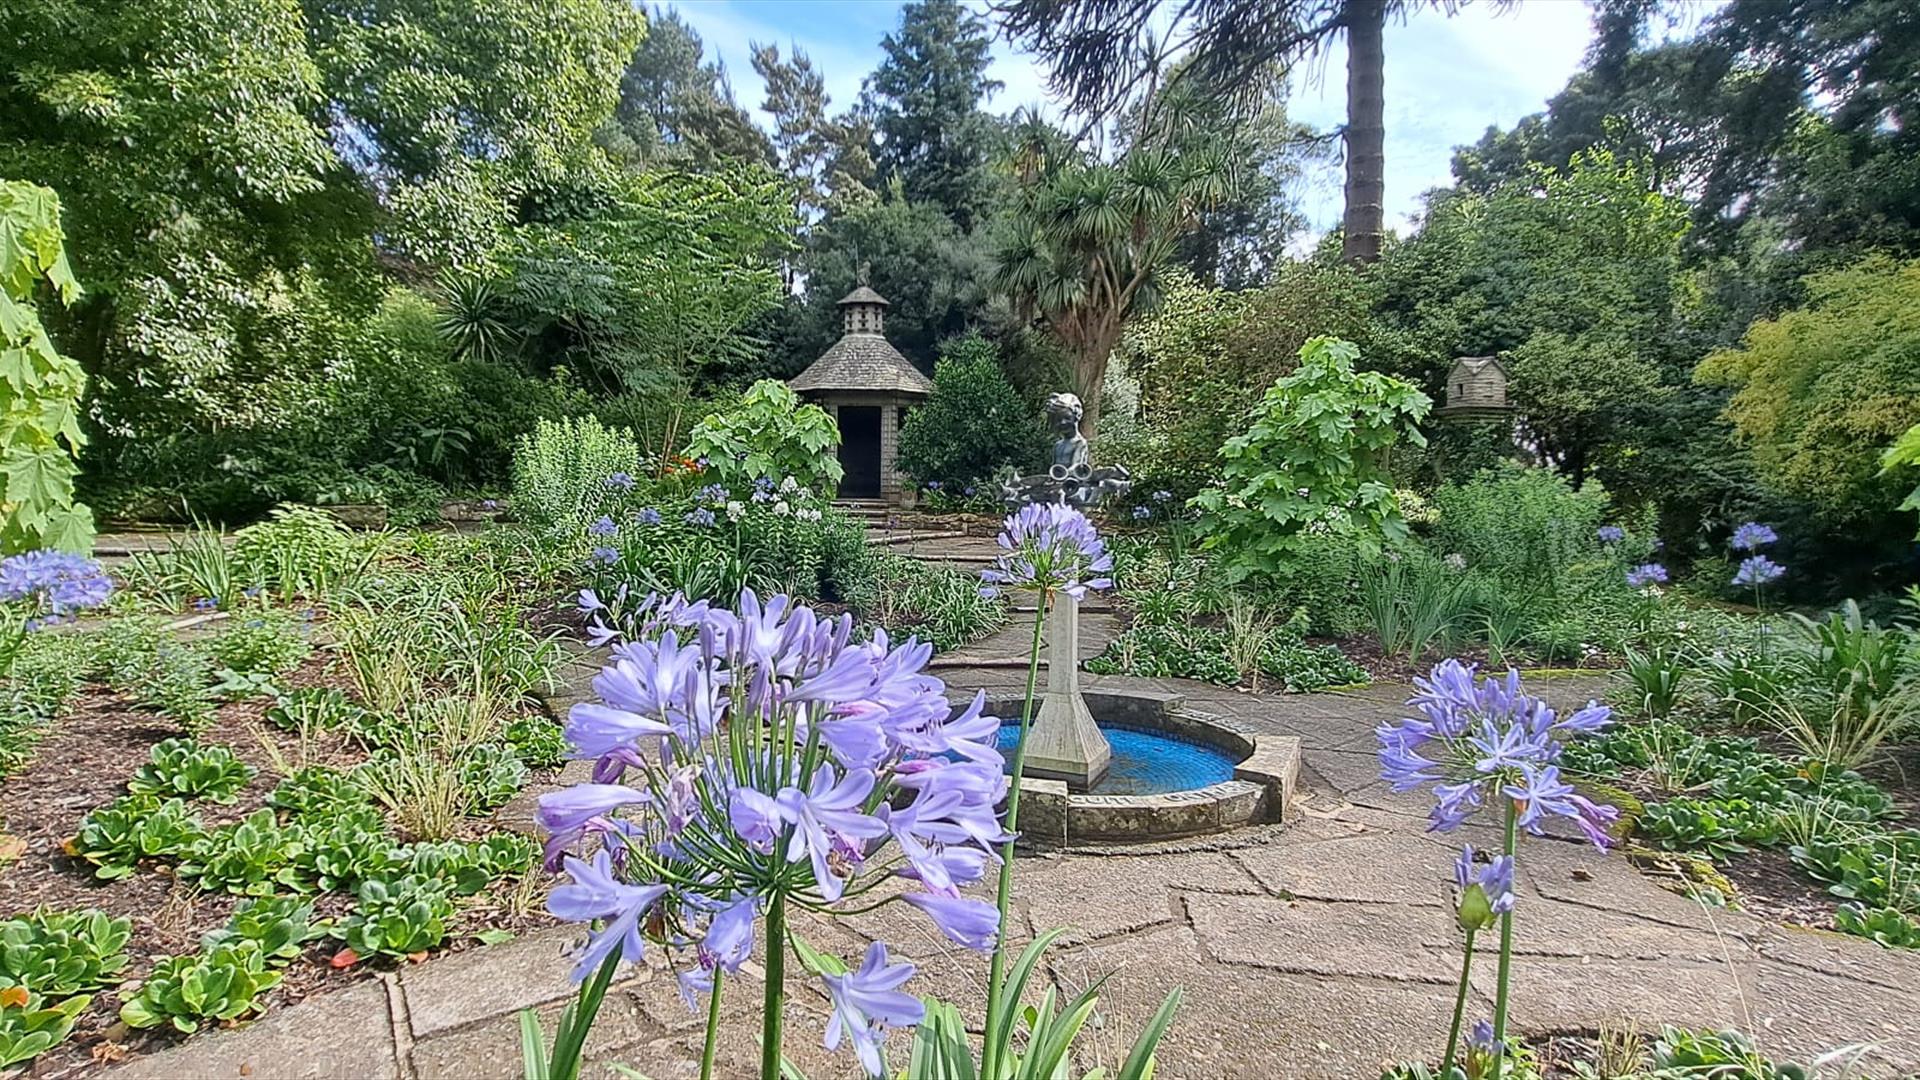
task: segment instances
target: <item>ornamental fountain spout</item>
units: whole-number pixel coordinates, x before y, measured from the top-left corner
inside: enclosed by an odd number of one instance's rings
[[[1080,688],[1079,601],[1070,595],[1057,594],[1048,631],[1048,684],[1028,733],[1023,772],[1033,776],[1064,781],[1073,789],[1084,790],[1100,780],[1111,764],[1112,748],[1097,726]],[[1011,509],[1027,503],[1059,503],[1086,510],[1132,486],[1127,470],[1118,466],[1094,468],[1090,463],[1088,442],[1078,429],[1084,412],[1079,397],[1071,393],[1054,393],[1048,400],[1046,415],[1058,433],[1047,472],[1022,476],[1006,475],[1001,482],[1003,499]]]

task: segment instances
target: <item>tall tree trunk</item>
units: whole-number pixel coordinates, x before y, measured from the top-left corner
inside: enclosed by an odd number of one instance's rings
[[[1347,123],[1344,135],[1346,154],[1346,180],[1343,231],[1343,259],[1353,263],[1369,263],[1380,258],[1384,225],[1384,58],[1383,37],[1387,0],[1346,0],[1344,19],[1348,45]]]

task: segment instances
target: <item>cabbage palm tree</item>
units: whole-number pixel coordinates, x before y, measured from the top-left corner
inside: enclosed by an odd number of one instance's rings
[[[1090,435],[1097,429],[1102,382],[1111,353],[1130,318],[1156,300],[1156,276],[1202,212],[1231,196],[1240,166],[1229,141],[1173,120],[1159,136],[1138,141],[1119,159],[1105,162],[1066,147],[1035,124],[1020,125],[1021,143],[1011,160],[1019,194],[1011,232],[995,254],[993,286],[1010,298],[1018,316],[1043,322],[1069,352],[1074,389],[1084,404],[1083,430]]]

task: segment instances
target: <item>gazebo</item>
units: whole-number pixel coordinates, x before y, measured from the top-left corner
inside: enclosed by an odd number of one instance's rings
[[[843,313],[843,336],[789,384],[798,395],[825,408],[834,417],[842,439],[838,454],[845,473],[838,493],[841,498],[881,499],[897,503],[909,487],[896,469],[897,437],[908,408],[926,399],[933,391],[933,383],[884,338],[884,314],[890,303],[863,281],[837,304]]]

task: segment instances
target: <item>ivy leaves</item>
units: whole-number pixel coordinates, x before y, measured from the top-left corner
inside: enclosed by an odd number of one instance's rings
[[[58,197],[49,189],[18,181],[0,181],[0,473],[4,473],[4,495],[0,508],[0,554],[45,547],[84,551],[91,542],[92,521],[86,506],[73,504],[74,456],[85,441],[78,425],[78,403],[87,379],[79,364],[55,350],[33,306],[34,294],[44,281],[64,303],[71,304],[81,292],[64,254]]]

